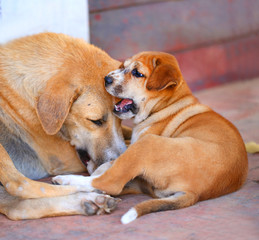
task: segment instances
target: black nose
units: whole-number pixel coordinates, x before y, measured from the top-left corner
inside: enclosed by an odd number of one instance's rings
[[[113,78],[108,76],[105,76],[104,80],[105,78],[105,86],[107,87],[109,85],[113,83]]]

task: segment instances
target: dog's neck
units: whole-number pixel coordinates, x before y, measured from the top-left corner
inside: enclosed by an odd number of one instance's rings
[[[142,121],[135,125],[133,129],[133,135],[132,133],[131,143],[133,143],[137,141],[141,135],[145,133],[150,127],[171,116],[176,114],[178,112],[185,108],[194,104],[198,103],[198,100],[189,92],[182,96],[176,98],[172,98],[165,103],[167,104],[161,104],[154,109],[156,110],[151,111],[149,115]]]
[[[137,125],[141,124],[141,122],[145,121],[153,115],[168,108],[170,106],[179,100],[185,97],[185,96],[192,95],[192,93],[185,81],[183,80],[178,86],[174,88],[170,95],[165,95],[161,94],[161,95],[148,101],[146,105],[144,105],[140,108],[139,113],[135,116],[133,121],[135,125]]]

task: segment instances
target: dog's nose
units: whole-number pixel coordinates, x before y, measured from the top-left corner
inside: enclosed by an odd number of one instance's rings
[[[113,83],[113,78],[108,76],[105,76],[104,80],[105,78],[105,86],[107,87],[109,85]]]

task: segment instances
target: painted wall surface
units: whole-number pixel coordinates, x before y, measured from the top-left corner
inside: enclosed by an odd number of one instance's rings
[[[179,62],[184,77],[189,84],[192,90],[196,90],[211,87],[232,81],[248,79],[259,76],[258,60],[259,50],[259,0],[130,0],[123,0],[119,1],[115,0],[89,0],[90,20],[90,28],[91,42],[104,50],[113,57],[120,60],[123,60],[138,52],[147,50],[168,52],[175,55]]]
[[[9,40],[19,37],[33,34],[46,31],[68,34],[75,37],[82,38],[89,41],[88,9],[88,0],[16,0],[0,0],[0,43],[4,43]]]

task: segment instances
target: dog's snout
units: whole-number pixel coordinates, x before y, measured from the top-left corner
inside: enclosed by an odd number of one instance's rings
[[[105,78],[105,85],[106,87],[111,84],[113,83],[113,78],[109,76],[105,76],[104,80]]]

